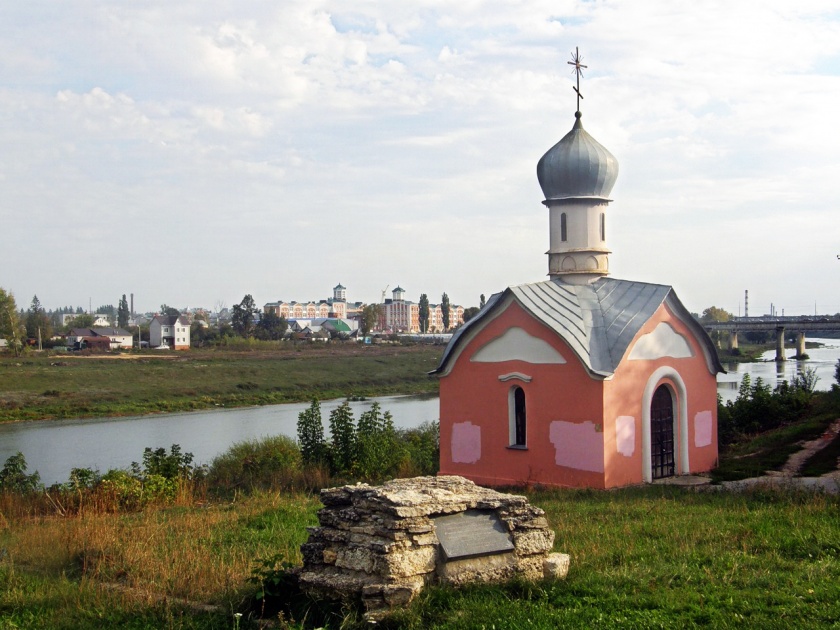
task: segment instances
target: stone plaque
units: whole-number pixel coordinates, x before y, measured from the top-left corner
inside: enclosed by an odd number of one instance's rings
[[[446,559],[466,558],[510,552],[515,549],[507,529],[493,511],[468,510],[465,512],[432,518],[436,530],[437,536]]]

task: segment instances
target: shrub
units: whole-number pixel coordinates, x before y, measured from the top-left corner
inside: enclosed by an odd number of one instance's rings
[[[40,476],[37,471],[31,474],[27,474],[27,464],[24,456],[20,451],[18,453],[9,457],[0,471],[0,491],[12,492],[20,494],[27,494],[35,492],[41,488]]]
[[[318,399],[313,399],[309,408],[298,415],[297,434],[303,463],[314,465],[326,464],[327,460],[327,446],[325,441],[320,406]]]
[[[142,470],[138,462],[133,462],[131,466],[132,474],[142,480],[153,475],[157,475],[167,479],[175,479],[179,478],[188,479],[202,476],[204,471],[201,467],[192,467],[193,453],[182,453],[180,445],[172,444],[169,453],[162,447],[155,449],[148,447],[144,449]]]
[[[791,383],[784,381],[773,390],[758,377],[753,385],[748,374],[743,377],[737,398],[724,404],[718,396],[718,414],[719,436],[721,444],[733,443],[740,435],[752,434],[775,428],[794,420],[808,408],[818,379],[814,370],[809,368],[795,377]]]
[[[330,461],[331,471],[335,474],[342,475],[350,473],[357,458],[356,445],[356,430],[352,409],[346,401],[330,413],[329,422],[331,436]]]
[[[404,449],[398,440],[390,412],[381,413],[380,404],[375,402],[370,409],[360,415],[357,428],[354,469],[355,474],[366,480],[374,480],[393,475],[404,456]]]
[[[435,475],[439,470],[440,455],[439,436],[439,422],[424,422],[420,427],[411,429],[402,429],[397,431],[398,440],[403,446],[403,458],[398,471],[398,476],[402,477],[422,475]]]
[[[273,436],[251,441],[245,441],[234,444],[229,450],[214,459],[209,468],[207,476],[208,483],[216,492],[225,493],[241,489],[298,488],[306,485],[302,472],[302,460],[301,451],[293,440],[286,436]]]

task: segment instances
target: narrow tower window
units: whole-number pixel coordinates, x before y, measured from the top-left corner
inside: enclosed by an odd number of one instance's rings
[[[520,387],[514,387],[511,392],[511,401],[510,410],[511,414],[510,421],[510,438],[511,446],[516,447],[526,447],[526,406],[524,390]]]
[[[601,212],[603,213],[600,213],[600,238],[602,242],[605,241],[605,213]]]
[[[567,218],[566,213],[561,213],[561,241],[567,241]]]

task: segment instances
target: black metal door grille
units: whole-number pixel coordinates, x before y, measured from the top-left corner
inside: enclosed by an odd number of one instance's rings
[[[656,479],[673,476],[675,471],[674,450],[674,431],[672,398],[669,390],[664,386],[660,386],[654,394],[651,406],[651,456],[652,478]]]

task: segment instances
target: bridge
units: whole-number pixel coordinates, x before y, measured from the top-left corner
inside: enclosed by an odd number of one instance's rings
[[[737,317],[725,322],[701,323],[708,332],[715,331],[724,331],[729,333],[729,349],[738,349],[738,333],[754,331],[775,332],[776,336],[776,361],[785,361],[784,339],[786,330],[796,331],[797,335],[796,342],[796,356],[801,356],[805,354],[805,332],[832,331],[840,331],[840,316],[785,316]]]

